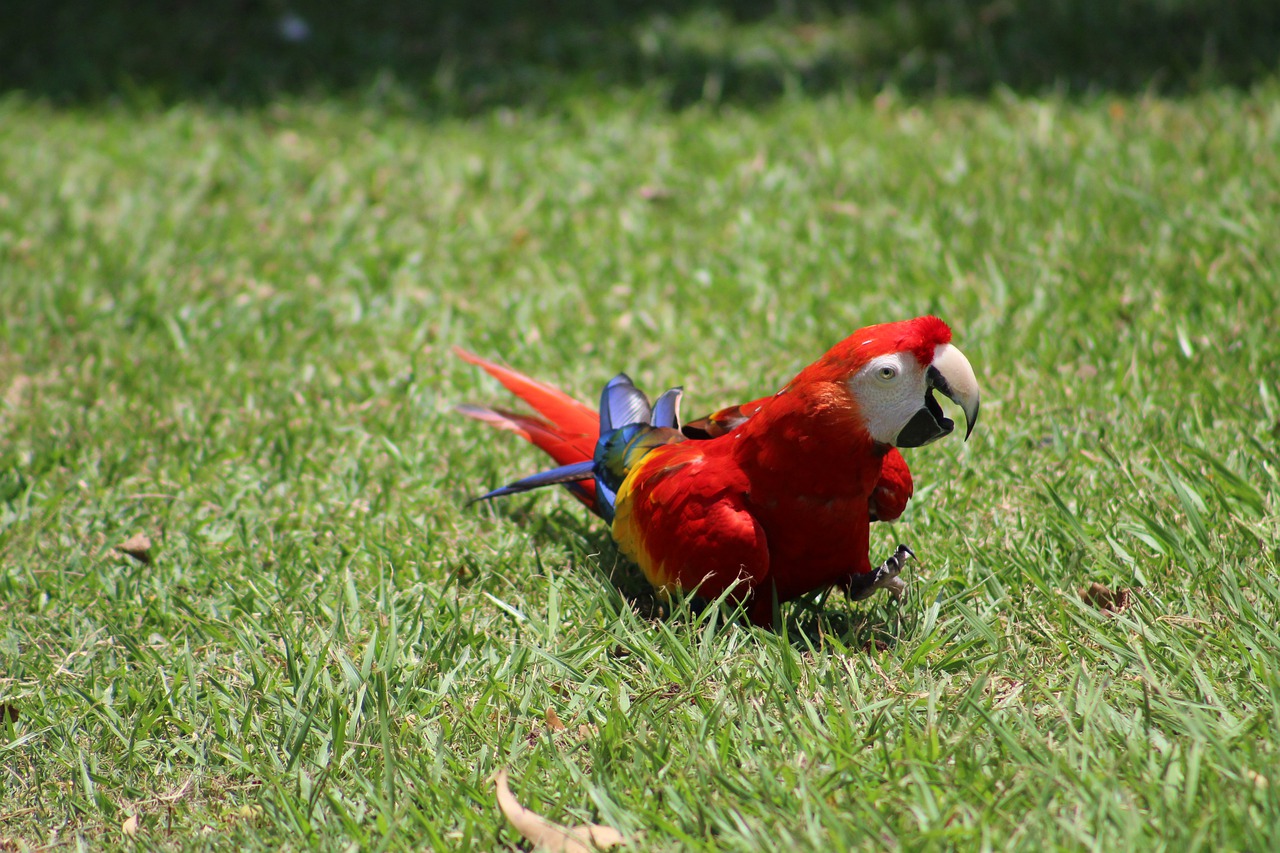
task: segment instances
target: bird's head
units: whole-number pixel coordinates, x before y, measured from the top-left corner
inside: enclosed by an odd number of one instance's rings
[[[956,424],[946,417],[933,392],[938,391],[962,407],[967,421],[965,439],[971,434],[979,415],[979,388],[970,361],[951,342],[951,329],[938,317],[929,316],[898,322],[866,327],[849,336],[799,376],[845,384],[871,437],[876,443],[903,448],[924,446],[952,432]]]

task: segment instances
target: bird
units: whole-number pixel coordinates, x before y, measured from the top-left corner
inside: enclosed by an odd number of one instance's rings
[[[475,497],[481,502],[559,483],[608,524],[615,543],[661,595],[677,591],[713,598],[723,595],[743,607],[752,624],[773,628],[783,602],[836,586],[858,601],[882,589],[897,598],[906,588],[899,574],[915,553],[903,543],[878,566],[870,559],[870,523],[898,519],[914,491],[913,479],[900,449],[923,447],[952,433],[955,427],[934,396],[936,391],[958,404],[965,416],[967,441],[978,421],[981,392],[971,363],[953,343],[950,326],[933,315],[862,327],[836,344],[775,393],[681,425],[679,411],[683,388],[674,386],[651,403],[624,372],[606,382],[596,410],[551,386],[456,347],[459,357],[483,369],[539,413],[534,415],[475,405],[458,405],[458,412],[524,437],[559,465]]]

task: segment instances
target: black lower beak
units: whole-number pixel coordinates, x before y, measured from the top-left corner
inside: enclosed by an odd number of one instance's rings
[[[955,423],[947,418],[930,389],[926,394],[925,405],[908,422],[899,433],[894,444],[900,448],[908,448],[924,446],[949,434],[954,429]]]

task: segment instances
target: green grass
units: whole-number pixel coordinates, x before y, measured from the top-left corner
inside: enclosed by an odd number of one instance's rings
[[[95,849],[504,849],[519,843],[495,809],[489,774],[509,766],[517,796],[556,821],[613,823],[652,850],[1006,849],[1269,849],[1280,828],[1280,272],[1280,87],[1261,81],[1248,91],[1209,88],[1175,99],[1149,94],[970,98],[785,94],[765,104],[672,109],[661,87],[613,87],[537,105],[425,118],[374,99],[285,96],[253,108],[221,101],[59,105],[17,95],[0,100],[0,706],[0,815],[0,849],[81,843]],[[973,438],[908,452],[919,490],[903,522],[874,531],[876,555],[905,540],[920,554],[904,605],[819,598],[788,607],[779,635],[748,628],[717,608],[663,617],[597,523],[562,493],[467,509],[465,499],[542,464],[534,451],[450,412],[457,401],[507,401],[497,386],[449,355],[461,343],[589,399],[620,368],[651,390],[683,382],[689,416],[768,392],[857,326],[928,312],[948,318],[983,383],[984,417]],[[1128,611],[1105,615],[1078,597],[1092,581],[1133,590]],[[138,531],[154,542],[147,566],[114,549]],[[136,814],[138,842],[120,830]],[[551,732],[547,707],[569,725]]]

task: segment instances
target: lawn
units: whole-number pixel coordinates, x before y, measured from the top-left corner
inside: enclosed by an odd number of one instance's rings
[[[407,73],[312,75],[292,65],[227,90],[181,74],[182,55],[137,59],[129,81],[26,73],[49,58],[33,48],[0,66],[11,86],[0,108],[0,848],[494,850],[523,844],[496,809],[491,776],[505,767],[518,799],[558,822],[616,825],[642,850],[1045,849],[1269,850],[1280,831],[1280,169],[1280,81],[1233,66],[1188,63],[1169,80],[1142,63],[1107,76],[1091,64],[1011,78],[1002,42],[954,62],[861,70],[832,48],[863,25],[841,16],[730,25],[707,11],[612,25],[641,47],[606,66],[588,35],[565,36],[586,72],[556,52],[498,72],[467,57],[428,87]],[[457,402],[511,403],[502,388],[451,354],[459,344],[589,399],[620,369],[652,391],[683,383],[690,417],[770,392],[856,327],[926,313],[945,317],[983,385],[983,418],[973,436],[906,452],[918,489],[902,522],[873,529],[873,559],[905,541],[917,552],[904,602],[819,596],[787,606],[777,634],[749,627],[729,609],[657,603],[598,522],[561,491],[468,507],[467,498],[544,465],[535,450],[455,414]],[[708,54],[746,59],[696,77],[669,50],[720,32]],[[858,83],[834,85],[829,59]]]

